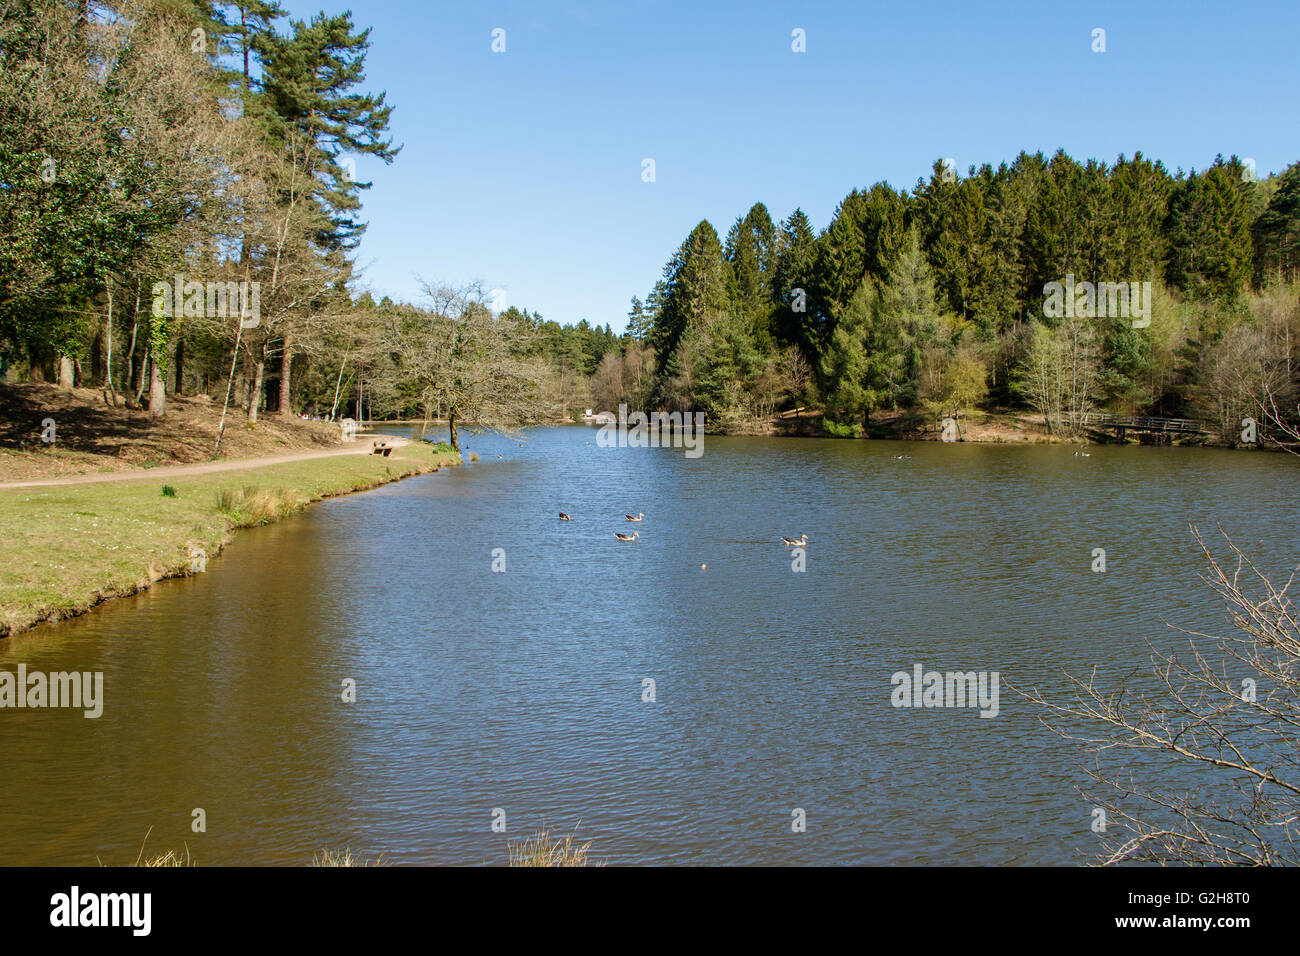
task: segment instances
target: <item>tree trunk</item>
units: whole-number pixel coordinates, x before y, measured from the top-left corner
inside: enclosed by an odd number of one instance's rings
[[[140,282],[138,279],[133,316],[133,321],[129,351],[125,359],[127,378],[123,392],[130,393],[137,380],[135,370],[134,359],[139,321]]]
[[[71,389],[74,383],[75,371],[72,358],[65,353],[60,353],[58,367],[58,387],[62,389]]]
[[[112,406],[117,407],[117,397],[113,381],[112,357],[113,303],[111,284],[107,289],[107,311],[106,334],[105,365],[105,381],[108,391],[112,397]]]
[[[340,365],[338,378],[336,382],[336,388],[330,414],[330,421],[336,420],[337,413],[344,368],[347,358],[346,352]]]
[[[160,366],[156,359],[150,362],[150,397],[149,406],[150,416],[154,418],[161,418],[165,416],[165,390],[163,374]]]
[[[290,332],[286,331],[282,348],[279,390],[279,413],[282,418],[289,419],[293,417],[293,412],[291,396],[292,341]]]
[[[261,400],[264,380],[265,360],[260,358],[257,363],[254,383],[247,406],[247,414],[250,422],[256,422],[258,417],[258,410]]]
[[[89,371],[86,372],[78,368],[78,378],[84,376],[86,387],[93,387],[94,376],[102,365],[103,353],[103,331],[98,329],[91,345],[89,360]]]
[[[428,425],[431,410],[430,403],[425,402],[423,408],[423,418],[419,438],[420,442],[424,440]]]
[[[178,328],[176,349],[174,358],[175,368],[174,393],[180,396],[183,392],[184,341],[183,332]]]
[[[450,410],[448,419],[449,425],[449,437],[451,446],[456,453],[460,454],[460,449],[458,433],[456,422],[457,416],[455,410]]]
[[[149,357],[147,348],[142,356],[138,374],[136,377],[136,388],[133,405],[137,408],[142,407],[142,398],[148,379],[146,376],[146,367],[149,363]]]
[[[234,382],[242,335],[242,322],[238,328],[233,350],[231,367],[216,440],[213,453],[214,460],[219,454],[221,443],[223,438],[227,413],[230,403],[231,392]]]

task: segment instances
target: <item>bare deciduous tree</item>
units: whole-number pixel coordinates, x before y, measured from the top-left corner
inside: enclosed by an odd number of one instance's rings
[[[1066,738],[1086,743],[1097,754],[1093,767],[1085,770],[1093,786],[1080,792],[1106,814],[1107,826],[1101,834],[1101,863],[1300,865],[1300,620],[1291,594],[1298,568],[1279,587],[1225,534],[1231,560],[1221,563],[1195,527],[1193,534],[1207,561],[1206,581],[1225,605],[1230,628],[1221,636],[1179,629],[1189,637],[1190,649],[1185,655],[1151,649],[1157,692],[1103,689],[1094,674],[1087,680],[1071,676],[1077,699],[1063,703],[1048,701],[1037,690],[1024,695],[1050,712],[1044,722]],[[1162,767],[1174,773],[1164,785],[1145,778],[1154,773],[1151,760],[1125,761],[1125,753],[1167,758]],[[1078,720],[1101,727],[1096,734],[1082,734],[1075,728]],[[1187,772],[1195,775],[1196,786],[1186,786]]]
[[[460,451],[459,427],[463,425],[514,434],[523,426],[540,420],[545,412],[541,389],[547,374],[542,364],[531,356],[533,328],[506,316],[494,316],[486,305],[488,298],[480,282],[460,287],[422,282],[422,289],[432,305],[428,310],[394,310],[385,314],[384,346],[396,359],[398,377],[414,386],[424,406],[426,421],[432,408],[439,408],[448,420],[451,447]]]
[[[1019,393],[1043,416],[1050,433],[1072,436],[1081,432],[1095,400],[1099,362],[1094,329],[1085,319],[1074,317],[1064,319],[1057,328],[1051,329],[1035,323],[1028,332],[1025,356],[1016,377]]]

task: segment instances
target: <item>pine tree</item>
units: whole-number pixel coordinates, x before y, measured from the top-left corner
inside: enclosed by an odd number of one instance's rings
[[[693,359],[691,404],[693,409],[705,412],[708,421],[724,428],[733,427],[753,413],[752,387],[762,365],[763,357],[756,346],[749,323],[740,315],[724,311],[711,324],[687,334],[698,339],[687,351]]]
[[[821,369],[827,392],[827,415],[842,424],[855,423],[859,417],[864,428],[873,409],[911,403],[916,400],[920,358],[925,348],[939,340],[943,317],[936,303],[934,274],[921,247],[919,228],[913,225],[895,261],[881,282],[867,276],[838,316]]]
[[[1114,276],[1108,277],[1110,281],[1125,281],[1152,280],[1161,274],[1166,257],[1166,239],[1163,230],[1174,182],[1162,164],[1149,162],[1138,151],[1130,161],[1121,155],[1111,171],[1109,200],[1113,207],[1112,225],[1115,229],[1115,247],[1113,253]]]
[[[1220,155],[1210,168],[1199,174],[1194,171],[1175,187],[1165,228],[1171,251],[1167,267],[1167,280],[1193,297],[1227,305],[1235,303],[1253,272],[1250,226],[1250,197],[1242,166],[1235,157],[1226,163]]]
[[[732,268],[730,291],[735,302],[748,312],[757,312],[768,303],[776,258],[776,229],[766,207],[761,203],[755,203],[744,217],[739,217],[729,230],[725,246],[725,255]]]
[[[349,12],[334,16],[319,14],[309,22],[293,21],[289,37],[265,37],[260,40],[264,60],[262,117],[272,135],[282,138],[287,150],[302,157],[302,167],[311,185],[311,201],[315,204],[319,223],[309,238],[339,279],[333,283],[335,295],[342,295],[349,272],[347,254],[359,242],[366,225],[353,217],[360,206],[359,192],[372,184],[355,180],[340,162],[344,153],[373,156],[390,164],[400,149],[385,137],[392,108],[385,104],[385,94],[358,93],[354,88],[364,81],[364,59],[369,46],[369,29],[356,32]],[[292,321],[284,324],[279,388],[281,416],[292,417],[291,374],[294,349]]]
[[[729,303],[727,290],[728,268],[718,236],[712,225],[706,219],[697,225],[664,269],[663,304],[657,315],[650,339],[656,352],[657,372],[661,379],[668,376],[679,343],[689,327],[710,325],[711,321],[727,310]]]
[[[345,153],[372,156],[390,164],[401,148],[384,138],[393,107],[385,105],[385,94],[364,94],[353,89],[365,80],[364,61],[369,45],[369,29],[356,32],[349,12],[335,16],[319,14],[309,23],[293,20],[291,36],[267,40],[262,85],[268,113],[263,118],[291,149],[305,150],[307,171],[319,182],[312,194],[328,218],[329,226],[315,238],[323,249],[354,248],[366,226],[351,216],[360,206],[359,192],[372,184],[354,180],[339,162]]]
[[[1019,164],[1028,157],[1023,154],[1014,168],[1003,164],[995,171],[987,163],[979,169],[978,181],[984,204],[984,230],[981,241],[985,254],[981,261],[981,271],[971,297],[975,320],[986,337],[992,338],[1012,327],[1023,311],[1020,305],[1024,268],[1021,244],[1027,210],[1028,177]]]
[[[1047,282],[1062,281],[1068,273],[1083,279],[1085,231],[1088,225],[1083,221],[1081,197],[1084,189],[1084,169],[1062,150],[1057,152],[1048,164],[1027,212],[1023,246],[1025,254],[1026,302],[1031,314],[1042,315],[1042,288]]]
[[[818,253],[817,240],[807,216],[800,208],[796,208],[782,223],[777,236],[776,262],[773,273],[771,295],[775,303],[774,326],[778,336],[783,342],[799,346],[807,358],[814,358],[817,353],[819,335],[818,324],[818,305],[812,296]]]
[[[229,14],[223,19],[230,24],[231,44],[239,55],[242,85],[246,93],[261,85],[252,76],[253,60],[260,62],[274,47],[275,33],[274,26],[276,21],[287,15],[277,0],[234,0],[223,5],[233,8],[233,14]]]
[[[649,334],[653,317],[651,313],[637,296],[633,296],[631,300],[631,307],[628,314],[627,325],[627,333],[634,341],[641,342],[646,340]]]
[[[917,217],[922,224],[924,241],[940,295],[950,309],[964,318],[972,318],[984,311],[991,296],[989,287],[993,279],[993,250],[986,244],[989,228],[981,179],[973,177],[947,183],[937,170],[935,175],[918,198]]]
[[[773,349],[773,312],[770,294],[776,263],[776,229],[766,207],[761,203],[756,203],[745,216],[737,219],[728,233],[724,253],[730,266],[728,289],[732,310],[748,324],[751,335],[763,352],[770,353]]]
[[[907,210],[907,200],[886,183],[878,183],[865,192],[854,190],[841,202],[831,223],[819,240],[820,252],[816,274],[817,300],[826,313],[832,315],[847,302],[867,276],[880,278],[890,266],[903,240]]]
[[[1266,208],[1255,221],[1252,232],[1256,253],[1256,282],[1262,286],[1271,278],[1276,276],[1287,282],[1294,282],[1300,272],[1300,161],[1288,167],[1276,180],[1274,189]]]

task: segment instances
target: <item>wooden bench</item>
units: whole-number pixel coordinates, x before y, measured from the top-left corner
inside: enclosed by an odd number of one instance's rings
[[[391,453],[393,447],[386,442],[376,442],[372,449],[372,454],[381,455],[387,458]]]

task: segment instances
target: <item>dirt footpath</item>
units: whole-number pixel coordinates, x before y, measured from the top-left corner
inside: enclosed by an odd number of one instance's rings
[[[279,455],[133,470],[98,474],[0,483],[0,490],[44,486],[53,486],[112,481],[153,480],[158,478],[185,477],[217,472],[242,470],[310,459],[352,454],[371,454],[376,441],[385,441],[395,449],[410,443],[408,439],[395,436],[384,436],[381,440],[370,436],[359,436],[354,443],[327,450],[283,454]]]

